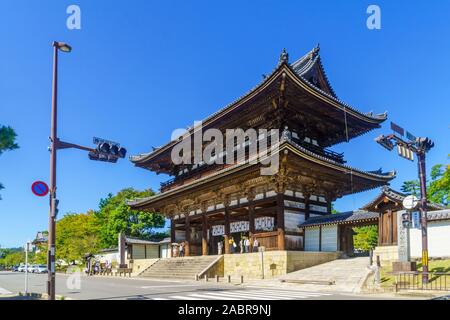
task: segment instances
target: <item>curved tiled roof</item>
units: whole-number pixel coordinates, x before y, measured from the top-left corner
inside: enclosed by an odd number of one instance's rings
[[[313,227],[323,225],[346,224],[361,222],[375,221],[379,219],[379,213],[359,210],[357,211],[353,211],[317,217],[310,218],[303,223],[299,225],[300,228]]]
[[[374,206],[379,202],[381,197],[387,197],[393,201],[396,202],[400,203],[404,200],[407,195],[398,191],[394,190],[387,186],[383,186],[381,190],[380,194],[370,202],[363,207],[362,209],[368,209],[373,206]],[[448,208],[442,205],[430,202],[428,202],[428,209],[431,210],[443,210],[448,209]]]
[[[331,164],[339,169],[343,169],[349,173],[356,174],[379,180],[385,181],[386,183],[395,178],[396,174],[395,172],[381,173],[376,173],[369,171],[363,171],[316,154],[314,152],[310,151],[290,140],[286,140],[284,135],[283,138],[280,142],[280,152],[285,144],[289,144],[301,152],[314,158]],[[197,185],[200,185],[205,182],[218,177],[233,170],[239,170],[249,166],[249,160],[245,163],[239,163],[222,170],[216,172],[212,174],[193,181],[188,184],[182,185],[163,193],[157,194],[148,198],[136,199],[132,201],[128,201],[127,204],[131,206],[144,205],[148,202],[174,194],[180,191]]]
[[[330,99],[335,103],[339,105],[344,112],[350,111],[354,114],[360,115],[363,119],[377,123],[381,123],[387,119],[387,113],[377,115],[373,115],[373,113],[364,113],[344,102],[337,97],[329,82],[320,59],[319,51],[319,47],[315,47],[309,52],[291,65],[285,61],[281,62],[277,67],[273,69],[269,76],[265,77],[262,81],[246,93],[216,112],[212,114],[201,122],[205,124],[214,120],[221,114],[232,109],[233,107],[237,107],[239,103],[251,97],[251,95],[260,89],[265,85],[270,83],[274,80],[274,76],[284,67],[286,67],[294,73],[301,81],[320,95]],[[303,76],[315,66],[316,64],[322,71],[329,88],[332,93],[331,94],[320,89]],[[163,146],[155,149],[151,152],[139,154],[140,155],[130,156],[130,161],[136,164],[145,161],[176,144],[180,140],[176,140],[170,142]],[[190,127],[185,135],[186,136],[190,135],[193,131],[194,127]]]

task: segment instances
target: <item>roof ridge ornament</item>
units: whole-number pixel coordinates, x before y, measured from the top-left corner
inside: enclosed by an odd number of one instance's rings
[[[280,55],[279,64],[280,66],[283,63],[288,63],[289,61],[289,55],[286,50],[286,48],[283,48],[283,49]]]
[[[310,58],[312,59],[316,57],[319,54],[320,50],[320,43],[318,43],[316,47],[313,48],[310,54]]]

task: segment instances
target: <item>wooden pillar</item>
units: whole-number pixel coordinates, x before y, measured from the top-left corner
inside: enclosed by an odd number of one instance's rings
[[[392,215],[392,210],[388,210],[388,214],[389,230],[388,239],[389,245],[392,245],[393,241],[393,223],[392,219],[393,213]]]
[[[254,205],[252,199],[251,201],[250,199],[248,209],[249,207],[249,237],[251,240],[255,233],[255,218]]]
[[[203,256],[208,255],[208,251],[207,232],[207,218],[206,213],[203,213],[202,218],[202,254]]]
[[[285,231],[284,210],[284,194],[282,193],[278,193],[277,196],[277,217],[278,245],[278,249],[281,250],[285,250]]]
[[[322,251],[322,225],[320,225],[319,228],[319,251]]]
[[[310,194],[304,193],[303,196],[304,194],[305,214],[305,221],[309,219],[310,217]]]
[[[225,217],[224,215],[225,225],[224,246],[224,250],[225,254],[230,254],[230,249],[228,241],[229,241],[230,235],[230,215],[229,210],[227,206],[225,206]]]
[[[189,256],[190,254],[190,241],[191,235],[190,224],[190,220],[189,213],[186,213],[185,228],[186,229],[185,234],[185,256]]]
[[[177,242],[176,241],[175,225],[175,222],[173,218],[171,220],[171,243]]]
[[[380,246],[382,245],[383,231],[383,215],[382,211],[379,215],[378,226],[378,246]]]

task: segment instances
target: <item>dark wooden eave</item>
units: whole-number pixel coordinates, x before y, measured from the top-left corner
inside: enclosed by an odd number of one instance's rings
[[[300,123],[307,123],[315,129],[323,133],[324,140],[321,146],[326,147],[346,141],[380,127],[380,124],[386,120],[387,114],[375,115],[368,113],[364,113],[338,99],[327,78],[320,59],[318,48],[314,48],[312,51],[291,65],[285,61],[281,62],[274,71],[252,90],[232,103],[213,114],[202,122],[204,130],[211,128],[230,128],[230,121],[233,117],[239,121],[244,115],[252,112],[252,108],[259,104],[270,105],[273,99],[278,98],[281,83],[285,81],[285,99],[289,102],[285,108],[289,118],[295,118]],[[130,159],[136,166],[148,169],[155,172],[171,174],[173,169],[170,163],[170,151],[181,139],[171,142],[151,152],[130,157]],[[195,133],[192,127],[185,136]],[[312,75],[318,79],[314,82],[311,79]]]

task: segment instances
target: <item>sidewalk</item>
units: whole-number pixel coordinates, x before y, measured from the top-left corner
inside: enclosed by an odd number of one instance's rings
[[[371,271],[368,267],[369,263],[369,258],[365,257],[347,259],[339,259],[309,268],[293,272],[286,275],[266,280],[257,280],[247,281],[245,285],[259,285],[281,287],[293,287],[306,290],[334,292],[349,293],[360,293],[363,285]]]

